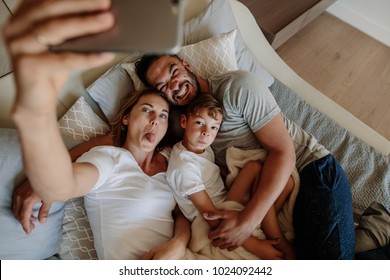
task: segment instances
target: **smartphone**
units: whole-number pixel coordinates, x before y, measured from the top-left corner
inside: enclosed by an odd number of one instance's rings
[[[102,33],[89,35],[71,39],[61,44],[50,46],[50,50],[55,51],[97,52],[129,52],[138,51],[144,53],[176,53],[182,45],[184,13],[182,0],[112,0],[112,11],[115,18],[115,22],[114,27]]]

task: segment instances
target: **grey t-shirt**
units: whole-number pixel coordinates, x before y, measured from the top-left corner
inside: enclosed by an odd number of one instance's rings
[[[225,157],[226,149],[232,146],[243,149],[254,149],[261,148],[260,144],[257,140],[254,133],[265,125],[278,114],[281,113],[280,109],[271,93],[254,74],[244,71],[235,71],[208,78],[211,93],[219,100],[223,103],[225,114],[220,130],[212,146],[215,153],[217,163],[225,166]],[[299,171],[307,164],[312,161],[323,157],[330,152],[318,143],[314,136],[310,135],[293,122],[284,117],[285,124],[293,141],[297,157],[297,161],[296,165]]]

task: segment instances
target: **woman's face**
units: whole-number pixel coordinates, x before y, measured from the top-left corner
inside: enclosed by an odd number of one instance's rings
[[[143,151],[149,152],[153,151],[164,136],[168,128],[169,106],[167,102],[160,96],[152,93],[141,96],[128,115],[123,118],[123,123],[128,126],[127,136],[125,146],[129,145],[132,147],[137,147]]]

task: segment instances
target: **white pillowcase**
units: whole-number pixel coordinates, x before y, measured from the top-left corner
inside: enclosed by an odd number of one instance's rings
[[[204,78],[206,78],[238,69],[235,52],[235,38],[238,31],[234,30],[205,40],[200,42],[182,47],[177,55],[182,59],[186,60],[191,65],[193,72]],[[135,62],[122,63],[122,67],[130,76],[133,82],[134,88],[136,90],[140,90],[145,87],[136,74]]]
[[[60,252],[61,258],[66,259],[74,259],[78,258],[85,259],[97,259],[96,251],[94,247],[92,231],[84,208],[83,199],[75,198],[66,202],[65,209],[65,215],[63,221],[61,218],[62,226],[62,236]],[[77,100],[58,122],[58,126],[61,134],[62,134],[66,144],[72,143],[68,148],[101,135],[107,134],[110,130],[110,126],[103,121],[92,109],[83,96],[80,96]]]
[[[238,29],[238,26],[231,8],[230,0],[213,0],[200,14],[186,23],[184,27],[184,45],[192,44],[234,29]],[[238,69],[255,73],[262,81],[265,86],[269,87],[274,83],[274,78],[266,71],[247,46],[243,40],[240,31],[238,30],[235,42],[235,51],[237,59]]]
[[[58,122],[58,126],[61,133],[64,136],[70,137],[79,142],[83,142],[94,138],[98,136],[107,134],[110,130],[110,126],[102,120],[95,114],[90,106],[85,100],[83,96],[81,96],[62,117]]]

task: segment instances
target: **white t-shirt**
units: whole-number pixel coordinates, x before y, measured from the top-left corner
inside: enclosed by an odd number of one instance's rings
[[[167,181],[165,172],[159,173],[153,176],[149,176],[144,173],[128,150],[110,146],[103,146],[93,148],[79,158],[77,162],[88,162],[96,166],[99,171],[99,178],[94,188],[83,198],[93,233],[95,246],[99,259],[138,259],[151,249],[169,240],[173,233],[174,221],[171,213],[176,204],[170,187]]]
[[[214,162],[214,154],[211,148],[209,146],[202,154],[198,154],[188,151],[179,141],[172,149],[167,172],[167,179],[173,190],[175,198],[181,210],[188,220],[192,221],[200,213],[188,197],[188,196],[197,192],[204,190],[206,191],[215,205],[225,200],[226,196],[226,192],[224,184],[220,174],[220,169]]]

